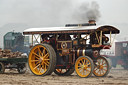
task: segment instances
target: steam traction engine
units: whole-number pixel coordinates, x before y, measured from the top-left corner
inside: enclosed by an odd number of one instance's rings
[[[100,54],[100,50],[103,49],[108,49],[111,47],[112,39],[111,39],[112,34],[118,34],[119,32],[119,30],[112,26],[104,25],[106,26],[95,26],[95,23],[91,21],[89,22],[91,23],[83,24],[69,24],[65,26],[67,27],[61,27],[41,28],[31,28],[24,31],[24,35],[32,35],[32,48],[29,54],[29,58],[28,61],[30,69],[33,74],[42,76],[49,75],[53,72],[58,75],[69,75],[76,71],[77,75],[81,77],[88,77],[92,75],[92,73],[96,76],[100,77],[105,76],[109,73],[109,64],[105,57],[101,56]],[[111,35],[109,36],[110,38],[109,38],[105,35],[107,34]]]

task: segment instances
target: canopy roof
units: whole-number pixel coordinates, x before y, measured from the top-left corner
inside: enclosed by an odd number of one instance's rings
[[[113,34],[118,34],[119,32],[120,31],[116,28],[112,26],[106,25],[103,26],[87,26],[73,27],[52,27],[38,28],[31,28],[24,30],[23,34],[27,35],[28,34],[58,34],[65,33],[76,34],[74,33],[88,34],[94,32],[96,32],[97,30],[97,32],[102,30],[103,32],[104,33],[109,34],[111,30]]]
[[[105,26],[101,26],[96,29],[97,33],[99,31],[101,31],[105,34],[110,34],[110,30],[112,33],[113,34],[118,34],[120,31],[116,28],[112,26],[106,25]]]

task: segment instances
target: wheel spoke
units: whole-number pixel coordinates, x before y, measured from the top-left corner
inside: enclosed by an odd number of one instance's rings
[[[49,66],[46,62],[42,62],[47,66]]]
[[[56,69],[57,72],[62,73],[62,70],[64,69]]]
[[[40,47],[38,47],[39,55],[42,56],[42,51],[41,53]]]
[[[88,63],[90,64],[87,64],[88,67],[91,63]]]
[[[102,74],[104,74],[103,68],[101,71],[102,71]]]
[[[43,50],[42,56],[46,55],[45,54],[45,49],[46,51],[45,47]]]
[[[100,70],[100,69],[98,69],[99,71],[97,72],[99,75]]]
[[[103,69],[105,67],[106,68],[109,66],[103,66]]]
[[[82,64],[84,64],[83,59],[81,60]]]
[[[84,68],[79,68],[78,71],[82,70]]]
[[[44,61],[48,64],[49,64],[49,61]]]
[[[61,73],[61,69],[56,69],[57,72]]]
[[[51,59],[43,59],[47,61]]]
[[[40,60],[31,60],[31,62],[35,62]]]
[[[82,74],[83,73],[82,69],[83,70],[82,68],[81,71],[78,71]]]
[[[85,58],[83,64],[84,66],[85,64]]]
[[[87,61],[86,59],[86,65],[89,63],[88,59]]]
[[[90,72],[87,68],[86,71]]]
[[[99,72],[100,74],[101,76],[101,68]]]
[[[88,68],[92,68],[90,67],[85,67]]]
[[[50,55],[48,53],[42,57],[45,59],[48,59],[46,58]]]
[[[41,65],[39,63],[38,65],[33,68],[35,69]]]
[[[101,70],[107,71],[107,69],[103,69]]]
[[[81,62],[79,62],[80,66],[82,66]]]
[[[32,54],[36,55],[36,58],[38,55],[39,59],[38,57],[39,60],[40,56],[34,52]]]
[[[61,68],[60,73],[62,73],[62,69]]]
[[[99,69],[96,67],[94,68],[94,72]]]
[[[102,66],[104,62],[104,61],[102,58]]]
[[[39,71],[41,74],[42,68],[43,66],[42,65]]]
[[[86,70],[86,75],[90,73],[91,72]]]
[[[35,65],[36,67],[39,63],[39,61],[35,63]]]
[[[100,60],[97,60],[98,65],[100,65]]]
[[[103,65],[107,64],[106,63],[106,62],[102,64]]]

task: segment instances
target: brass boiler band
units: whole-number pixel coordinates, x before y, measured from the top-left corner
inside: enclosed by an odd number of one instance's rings
[[[75,54],[76,58],[80,57],[81,56],[92,56],[93,52],[93,50],[91,49],[81,48],[77,48],[79,49],[75,49]]]

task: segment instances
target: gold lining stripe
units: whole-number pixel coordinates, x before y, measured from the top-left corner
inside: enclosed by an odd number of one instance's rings
[[[84,47],[82,52],[84,53],[81,55],[85,56],[85,49]]]
[[[79,57],[79,55],[80,47],[77,51],[77,57]]]

